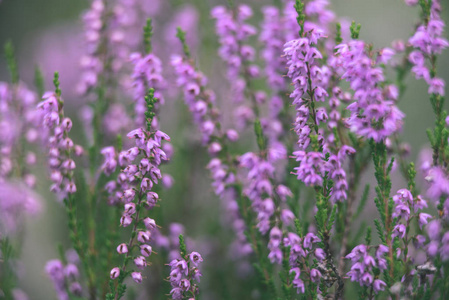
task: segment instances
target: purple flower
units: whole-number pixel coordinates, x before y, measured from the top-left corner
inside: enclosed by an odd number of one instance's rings
[[[320,283],[319,282],[322,276],[321,272],[316,269],[313,269],[310,271],[310,275],[312,282],[316,283]]]
[[[419,213],[418,218],[418,222],[421,229],[422,229],[423,225],[427,225],[429,217],[430,218],[432,218],[432,216],[426,213]]]
[[[405,226],[406,225],[400,224],[398,225],[396,225],[393,229],[392,238],[398,237],[402,239],[404,238],[407,230]]]
[[[110,277],[111,279],[115,279],[119,277],[118,276],[120,275],[120,269],[118,267],[114,267],[110,272]]]
[[[190,262],[196,267],[198,267],[199,264],[203,262],[203,258],[201,256],[198,252],[192,252],[189,256]]]
[[[383,281],[379,279],[375,279],[377,280],[374,280],[374,284],[373,285],[375,293],[378,293],[380,291],[384,291],[385,287],[386,287],[386,283]]]
[[[119,254],[123,254],[128,253],[128,248],[126,244],[123,243],[121,244],[117,247],[117,251]]]
[[[132,278],[135,282],[140,284],[142,281],[142,274],[139,272],[132,272],[131,275]]]

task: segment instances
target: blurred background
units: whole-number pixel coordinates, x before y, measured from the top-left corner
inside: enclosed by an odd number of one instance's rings
[[[74,89],[79,78],[79,55],[83,52],[81,14],[90,5],[88,0],[1,0],[0,5],[0,46],[10,39],[15,46],[21,78],[31,87],[35,66],[39,65],[45,73],[47,89],[51,89],[51,78],[54,71],[59,71],[68,114],[80,123],[77,113],[80,101]],[[224,242],[218,239],[230,237],[215,234],[220,231],[220,208],[218,199],[213,193],[205,166],[207,162],[207,154],[201,147],[194,128],[191,124],[189,116],[181,98],[174,94],[169,96],[161,114],[161,128],[172,137],[175,154],[170,164],[163,170],[173,175],[175,183],[172,189],[163,193],[162,214],[165,222],[178,222],[184,224],[186,235],[197,241],[207,240],[209,245],[202,250],[207,255],[208,251],[214,252],[217,260],[221,254],[216,248]],[[219,96],[219,105],[223,107],[230,106],[226,101],[227,87],[223,82],[224,67],[216,53],[218,45],[214,30],[214,22],[210,17],[210,9],[217,4],[226,5],[226,0],[160,0],[161,13],[155,16],[154,28],[156,37],[156,53],[163,59],[165,69],[169,69],[169,55],[157,52],[162,49],[157,43],[173,43],[175,25],[188,26],[194,31],[186,34],[197,38],[193,42],[200,69],[210,78],[211,85]],[[57,256],[56,241],[68,245],[65,210],[54,200],[54,196],[48,192],[48,186],[41,184],[38,191],[42,194],[42,214],[29,220],[23,234],[22,275],[21,287],[30,295],[30,299],[55,299],[52,285],[44,273],[45,262]],[[392,41],[399,39],[408,40],[419,17],[419,9],[406,6],[402,0],[333,0],[331,6],[337,16],[350,22],[354,20],[362,25],[360,38],[374,44],[374,48],[391,46]],[[425,129],[431,127],[433,114],[429,103],[426,84],[422,81],[416,81],[410,74],[407,79],[408,86],[405,96],[398,106],[406,115],[402,140],[409,142],[412,150],[410,159],[416,161],[422,149],[428,145]],[[227,268],[215,260],[209,279],[206,262],[202,286],[206,286],[205,299],[219,299],[227,285],[215,283],[224,280],[229,282],[229,278],[220,278],[224,271],[216,268]],[[273,2],[265,0],[241,1],[234,2],[252,4],[255,14],[250,23],[257,25],[263,20],[259,8]],[[445,51],[439,60],[438,75],[449,82],[449,51]],[[0,59],[0,81],[10,81],[3,55]],[[449,22],[449,3],[443,1],[443,18]],[[401,181],[395,180],[393,191],[400,187]],[[189,16],[183,17],[180,11],[190,10]],[[41,173],[46,175],[46,170],[42,168]],[[372,207],[367,207],[367,216]]]

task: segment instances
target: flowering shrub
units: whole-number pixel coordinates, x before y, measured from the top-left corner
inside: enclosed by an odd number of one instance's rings
[[[209,26],[215,23],[216,40],[227,83],[210,81],[200,69],[202,57],[197,55],[198,13],[192,6],[178,12],[164,30],[150,18],[166,8],[160,1],[94,0],[82,17],[84,28],[77,97],[78,106],[65,98],[59,73],[55,71],[52,90],[45,92],[45,78],[37,68],[34,89],[20,77],[12,43],[6,43],[5,54],[11,82],[0,82],[0,209],[1,248],[0,299],[29,299],[21,288],[20,233],[26,232],[24,219],[43,210],[40,203],[51,195],[40,193],[40,186],[48,185],[58,206],[64,207],[69,240],[58,244],[59,255],[42,266],[53,285],[57,299],[138,299],[143,298],[204,299],[347,299],[357,297],[363,299],[443,299],[449,291],[449,118],[444,107],[445,81],[439,76],[437,58],[449,44],[444,35],[444,23],[440,16],[444,3],[439,0],[408,0],[404,3],[420,11],[420,18],[408,41],[395,41],[390,48],[381,48],[360,39],[361,25],[354,22],[349,27],[341,23],[326,0],[283,0],[262,8],[263,22],[255,24],[251,6],[229,2],[228,6],[216,6],[210,11]],[[400,139],[406,116],[398,106],[405,93],[407,73],[424,80],[436,124],[427,131],[431,153],[415,163],[408,158],[409,147]],[[221,220],[213,220],[209,214],[191,213],[190,189],[198,184],[186,168],[169,168],[179,151],[189,153],[183,157],[188,161],[199,151],[203,159],[193,160],[210,178],[207,199],[219,212]],[[182,225],[174,216],[184,215],[201,221],[204,236],[195,236],[188,224]],[[165,134],[167,123],[192,124],[196,131],[184,138],[183,131]],[[175,104],[183,112],[165,122],[163,109],[181,97],[186,105]],[[372,172],[374,189],[362,179]],[[392,178],[404,185],[393,191]],[[184,25],[176,30],[177,45],[173,42],[176,24]],[[370,218],[360,218],[369,209]]]

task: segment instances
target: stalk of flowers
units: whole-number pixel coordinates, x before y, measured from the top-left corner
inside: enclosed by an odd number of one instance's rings
[[[192,252],[188,255],[183,235],[179,235],[179,249],[181,258],[173,260],[167,265],[171,267],[170,275],[168,279],[172,287],[170,293],[171,299],[175,300],[182,299],[196,299],[196,297],[199,293],[199,289],[197,285],[200,281],[202,275],[199,269],[199,266],[204,260],[198,252]]]
[[[386,64],[392,55],[383,55],[379,62],[369,56],[367,45],[362,41],[354,40],[346,44],[341,44],[337,46],[337,55],[342,55],[342,66],[345,71],[342,78],[350,82],[351,88],[354,92],[354,102],[346,108],[351,111],[351,115],[347,122],[350,127],[351,131],[368,139],[372,139],[376,142],[380,142],[384,140],[401,129],[404,115],[395,105],[393,99],[388,99],[381,87],[385,79],[380,63]]]
[[[389,277],[393,276],[394,262],[393,251],[393,243],[391,237],[393,219],[389,210],[389,195],[391,188],[391,182],[389,175],[393,167],[392,160],[388,163],[386,146],[389,138],[401,130],[404,115],[395,104],[397,94],[388,92],[397,88],[388,84],[388,88],[384,90],[385,82],[383,67],[387,64],[394,53],[392,49],[382,49],[374,59],[372,49],[362,41],[357,40],[359,31],[353,23],[351,30],[353,40],[346,44],[337,45],[337,55],[341,55],[341,63],[345,72],[342,77],[348,81],[354,93],[354,102],[347,107],[351,114],[347,121],[351,131],[365,139],[369,139],[372,150],[376,177],[378,184],[376,188],[377,197],[375,202],[381,218],[383,230],[379,222],[375,224],[379,232],[384,231],[383,238],[389,249]]]
[[[29,168],[36,164],[36,154],[31,150],[33,145],[40,141],[37,128],[40,120],[39,115],[35,108],[37,98],[35,93],[27,88],[24,82],[20,80],[17,63],[12,43],[8,41],[5,45],[5,56],[12,83],[0,82],[0,191],[0,283],[2,297],[9,299],[18,298],[29,298],[24,291],[18,288],[22,272],[16,267],[21,264],[19,255],[22,249],[21,236],[24,229],[24,222],[27,218],[37,215],[41,210],[41,202],[38,196],[33,190],[36,184],[36,179]]]
[[[99,73],[103,70],[104,66],[103,62],[100,59],[97,54],[98,49],[101,43],[100,38],[101,40],[102,29],[104,25],[105,3],[101,0],[94,0],[91,4],[90,9],[83,14],[82,18],[84,22],[84,28],[86,47],[86,54],[81,59],[80,63],[82,70],[81,80],[78,87],[79,93],[84,94],[98,85],[99,77]]]
[[[285,44],[284,53],[287,59],[287,64],[289,68],[288,75],[292,80],[295,88],[290,97],[294,99],[293,103],[296,107],[295,131],[298,136],[298,143],[300,150],[293,153],[295,159],[300,162],[299,167],[295,168],[298,179],[310,186],[321,186],[324,181],[325,173],[329,171],[330,179],[335,180],[335,185],[332,189],[332,201],[340,201],[347,198],[346,192],[347,188],[346,175],[342,167],[343,162],[347,155],[355,152],[354,148],[344,145],[332,150],[330,144],[334,144],[335,137],[331,131],[327,140],[324,134],[324,129],[319,128],[320,123],[326,123],[328,116],[324,107],[316,108],[317,101],[324,101],[329,94],[326,90],[329,80],[327,67],[320,68],[317,60],[323,57],[315,46],[323,33],[315,29],[308,32],[301,31],[302,37],[291,41]],[[302,29],[305,16],[300,10],[300,26]],[[307,151],[310,144],[313,151]],[[331,156],[325,160],[325,153]],[[330,150],[336,151],[334,155]],[[333,118],[338,117],[334,113]],[[314,141],[311,146],[311,138]],[[321,147],[323,152],[319,152]]]
[[[259,147],[262,152],[258,155],[250,152],[241,157],[242,165],[250,169],[248,185],[246,192],[249,198],[253,201],[252,206],[258,215],[258,226],[262,233],[266,233],[270,228],[270,224],[275,224],[270,231],[268,247],[270,251],[269,256],[272,263],[281,263],[285,252],[281,250],[283,234],[278,226],[282,227],[283,222],[288,227],[289,223],[291,224],[295,216],[288,208],[282,208],[283,205],[282,200],[275,204],[272,199],[286,199],[286,194],[281,194],[274,197],[277,192],[282,191],[281,186],[275,191],[271,185],[274,180],[273,174],[274,170],[272,166],[273,161],[264,161],[264,151],[268,150],[264,144],[264,136],[256,121],[256,133]],[[309,256],[302,250],[303,256],[298,255],[295,250],[291,250],[290,255],[290,273],[296,273],[291,282],[285,280],[286,286],[292,286],[296,289],[298,293],[304,293],[304,283],[300,277],[300,270],[296,269],[299,264],[298,259],[301,257],[303,261],[308,260]],[[296,249],[302,249],[301,240],[298,235],[298,239],[293,239],[292,243],[287,242],[284,246]],[[317,242],[321,240],[312,233],[307,234],[306,248],[311,248],[311,239]],[[314,282],[318,281],[321,276],[317,277],[320,272],[315,269],[312,274]],[[275,208],[281,214],[275,217],[273,221],[269,219],[273,217]],[[317,253],[324,253],[323,249],[317,247]],[[273,196],[266,199],[262,201],[263,195]],[[289,189],[285,187],[287,194],[292,195]],[[288,235],[297,235],[292,233],[288,233]],[[289,58],[287,55],[287,65]]]
[[[382,244],[374,247],[362,244],[355,247],[346,257],[346,258],[351,260],[352,264],[351,269],[347,274],[352,282],[357,282],[364,288],[362,292],[359,296],[364,298],[373,299],[373,293],[377,294],[378,293],[385,290],[386,283],[379,278],[380,272],[387,270],[387,261],[385,258],[385,254],[389,252],[389,248]],[[374,256],[370,255],[370,251],[374,250]]]
[[[63,257],[63,260],[55,259],[47,262],[45,268],[47,275],[52,281],[59,300],[67,300],[72,298],[73,296],[78,297],[82,297],[83,290],[81,285],[79,281],[80,277],[80,273],[77,264],[79,263],[79,259],[76,254],[73,256]]]
[[[441,11],[441,4],[439,0],[434,1],[420,1],[423,18],[415,33],[409,40],[409,42],[415,50],[409,54],[409,61],[413,64],[412,72],[415,73],[416,79],[424,79],[429,86],[428,91],[430,95],[430,101],[436,118],[435,129],[426,131],[433,150],[433,160],[432,167],[427,169],[426,178],[429,178],[430,186],[428,190],[428,194],[433,200],[442,202],[445,200],[440,200],[442,195],[448,195],[448,190],[445,185],[439,186],[449,177],[448,172],[439,166],[447,165],[449,158],[447,155],[449,147],[448,143],[449,133],[446,127],[448,126],[447,113],[444,109],[445,81],[437,75],[436,61],[438,56],[443,50],[449,46],[449,42],[443,36],[443,32],[445,24],[440,15]]]
[[[329,95],[327,91],[330,73],[328,67],[319,67],[319,59],[323,58],[316,46],[323,33],[321,30],[314,28],[309,31],[305,31],[305,23],[304,4],[297,1],[295,7],[298,15],[297,20],[300,30],[300,38],[287,42],[284,47],[284,53],[287,59],[288,75],[292,80],[295,88],[291,96],[296,107],[295,131],[298,136],[299,151],[295,151],[293,155],[300,163],[294,174],[307,185],[319,187],[322,185],[323,189],[316,189],[318,214],[317,220],[318,230],[322,247],[323,258],[322,271],[329,275],[323,282],[332,283],[328,287],[332,286],[333,282],[337,281],[336,297],[341,297],[343,290],[343,281],[333,262],[332,254],[329,245],[330,233],[337,208],[329,209],[328,200],[335,202],[345,200],[347,196],[346,192],[348,188],[343,163],[347,156],[354,153],[355,149],[344,144],[339,147],[330,146],[334,137],[332,132],[326,137],[324,128],[319,128],[320,124],[326,123],[328,116],[324,107],[316,108],[317,101],[324,101]],[[324,288],[319,292],[325,292]],[[310,145],[312,151],[308,150]]]
[[[155,102],[158,100],[154,98],[154,90],[150,88],[150,92],[146,98],[148,109],[146,113],[147,123],[146,121],[147,129],[141,128],[131,131],[127,136],[134,139],[136,144],[125,158],[127,165],[122,171],[131,187],[122,191],[122,201],[124,204],[124,211],[120,220],[120,225],[126,227],[132,225],[131,236],[129,242],[118,245],[117,252],[124,255],[123,263],[121,267],[116,267],[111,270],[110,276],[113,280],[118,278],[118,282],[107,296],[107,299],[120,299],[124,294],[126,287],[123,283],[126,277],[130,275],[135,282],[142,283],[142,274],[138,271],[130,271],[127,265],[130,260],[134,260],[134,266],[143,271],[148,264],[146,259],[152,254],[152,247],[147,243],[151,240],[152,232],[156,226],[155,220],[148,217],[142,217],[143,209],[152,209],[157,203],[159,199],[159,195],[152,190],[154,185],[162,178],[159,166],[161,162],[168,159],[165,153],[162,149],[162,140],[171,140],[166,134],[158,130],[152,128],[152,120],[155,114],[153,111]],[[136,257],[133,252],[137,247],[140,251],[141,255]],[[138,164],[132,164],[141,154],[141,157]]]
[[[260,73],[259,67],[253,63],[255,59],[255,49],[248,44],[248,38],[256,33],[256,29],[245,21],[253,15],[252,9],[246,5],[239,5],[231,10],[227,9],[223,6],[218,6],[212,9],[211,14],[216,21],[216,32],[219,38],[220,45],[219,54],[222,59],[227,63],[228,71],[228,78],[231,84],[232,95],[233,99],[236,103],[242,103],[246,97],[251,101],[251,108],[243,104],[236,108],[234,113],[238,123],[243,127],[248,123],[252,123],[255,117],[259,117],[259,104],[263,103],[266,97],[264,92],[260,91],[255,92],[251,90],[251,79],[259,77]]]
[[[173,57],[172,62],[178,75],[178,84],[183,87],[185,100],[193,114],[195,123],[202,124],[199,128],[205,128],[209,127],[213,130],[203,131],[203,142],[207,144],[211,156],[217,156],[210,161],[208,167],[211,171],[214,181],[213,186],[216,194],[225,202],[229,212],[229,216],[237,235],[237,239],[233,248],[237,250],[237,256],[246,256],[254,251],[258,259],[259,263],[258,268],[265,279],[267,287],[271,293],[274,293],[273,283],[269,271],[260,263],[268,258],[262,256],[261,250],[257,243],[257,235],[253,230],[254,220],[251,219],[251,215],[248,208],[241,202],[246,200],[247,196],[243,191],[247,183],[240,180],[237,175],[237,166],[234,162],[239,160],[234,159],[228,151],[227,141],[234,141],[238,138],[238,134],[233,130],[229,130],[225,133],[222,131],[219,119],[220,114],[219,110],[215,107],[215,97],[212,91],[208,90],[206,86],[207,81],[203,74],[196,71],[189,59],[189,52],[184,37],[185,33],[180,30],[178,36],[184,46],[184,51],[187,58],[183,58],[178,56]],[[207,104],[209,108],[198,110],[199,103],[202,108],[204,100]],[[216,126],[206,126],[206,124],[216,124]],[[288,188],[284,187],[287,191],[283,194],[288,194]]]
[[[279,8],[272,6],[266,6],[262,8],[264,19],[261,24],[261,28],[259,36],[259,40],[263,43],[264,48],[261,52],[261,55],[265,62],[264,72],[267,78],[267,82],[269,86],[273,91],[274,94],[287,88],[287,83],[283,76],[285,72],[285,60],[282,56],[283,45],[285,44],[285,31],[282,16]]]
[[[402,242],[395,250],[398,258],[402,255],[404,262],[404,268],[401,289],[404,294],[411,296],[410,292],[412,289],[411,285],[413,277],[418,269],[424,265],[417,266],[415,254],[418,250],[425,249],[424,244],[422,233],[423,226],[428,225],[429,219],[434,218],[428,214],[421,211],[428,206],[426,200],[420,195],[414,196],[411,191],[401,188],[393,198],[394,204],[394,211],[392,215],[397,225],[393,229],[392,238],[396,238]],[[420,285],[425,284],[426,280],[430,280],[425,276],[432,274],[428,272],[421,273],[422,269],[420,272]],[[414,190],[414,177],[416,173],[412,165],[410,169],[411,176],[410,184]],[[413,224],[417,224],[419,229],[415,234],[412,230]],[[415,270],[413,269],[413,265],[416,265]],[[409,242],[414,242],[411,246]]]
[[[54,81],[56,88],[55,92],[50,91],[45,93],[42,98],[44,100],[38,104],[38,108],[42,111],[43,121],[43,128],[48,131],[47,147],[49,156],[48,163],[51,173],[50,177],[53,184],[49,189],[58,195],[59,200],[67,199],[68,197],[76,192],[76,185],[73,178],[74,172],[76,165],[74,161],[71,157],[73,152],[76,156],[82,155],[83,151],[82,147],[75,144],[68,136],[73,124],[70,118],[64,117],[63,102],[59,88],[59,76],[56,71]]]
[[[335,20],[335,13],[327,8],[330,4],[328,0],[313,0],[311,1],[304,2],[304,28],[305,32],[315,29],[322,31],[325,36],[330,36],[331,32],[330,24],[331,26]],[[295,7],[296,0],[287,0],[284,4],[283,14],[285,19],[285,28],[287,37],[287,41],[295,39],[297,36],[297,13]],[[329,44],[332,44],[330,39],[325,41]]]
[[[230,153],[228,153],[227,142],[235,142],[239,136],[235,130],[231,129],[224,132],[220,122],[221,111],[216,107],[214,92],[207,87],[207,79],[204,74],[194,68],[192,60],[188,56],[189,51],[185,51],[185,57],[174,55],[171,62],[177,76],[177,84],[182,88],[185,101],[202,136],[202,140],[212,158],[208,165],[210,171],[214,182],[212,184],[215,192],[221,199],[227,212],[227,217],[235,230],[237,238],[235,244],[236,256],[245,256],[252,252],[245,235],[245,225],[239,210],[239,205],[237,200],[239,196],[234,185],[239,185],[239,181],[236,177],[235,167]],[[185,35],[181,30],[178,30],[178,35],[185,50],[188,49],[184,39]]]
[[[0,82],[0,126],[2,134],[0,136],[1,157],[0,176],[3,180],[9,177],[16,177],[21,178],[28,187],[34,188],[36,181],[35,176],[31,174],[27,167],[35,165],[36,161],[36,156],[34,152],[30,151],[26,152],[25,146],[27,144],[31,145],[39,142],[39,136],[36,127],[39,122],[39,114],[35,110],[37,99],[35,93],[28,89],[24,83],[18,82],[10,85],[5,82]]]
[[[15,233],[22,227],[21,222],[24,214],[34,215],[40,211],[40,204],[37,195],[33,193],[36,183],[36,178],[30,171],[30,167],[36,164],[36,154],[29,148],[40,141],[37,128],[40,122],[39,113],[35,110],[37,97],[20,79],[17,68],[17,64],[12,44],[8,41],[5,45],[5,55],[12,79],[10,85],[6,82],[0,82],[0,178],[0,200],[1,212],[0,231],[6,236]],[[11,198],[11,194],[16,196]]]
[[[118,96],[122,90],[117,88],[127,81],[123,79],[126,63],[130,50],[124,41],[125,37],[125,30],[129,11],[125,11],[119,2],[106,2],[102,0],[93,0],[89,10],[83,14],[86,47],[86,51],[80,62],[82,71],[78,90],[79,94],[84,95],[89,102],[83,109],[82,114],[87,121],[85,125],[86,135],[90,138],[90,142],[97,147],[96,155],[99,151],[98,147],[102,146],[104,136],[109,137],[114,137],[122,131],[127,129],[130,122],[122,103],[118,102]]]
[[[83,148],[72,141],[68,134],[73,126],[72,122],[69,118],[64,116],[63,103],[61,96],[61,91],[59,87],[59,73],[55,72],[54,80],[55,92],[49,91],[43,94],[43,101],[38,104],[38,109],[40,109],[42,114],[42,128],[47,139],[45,145],[48,150],[48,164],[50,171],[50,178],[52,182],[50,190],[56,194],[59,200],[63,202],[66,208],[68,216],[68,225],[70,232],[70,237],[73,245],[80,258],[88,277],[88,286],[90,291],[95,288],[93,273],[86,250],[87,250],[87,245],[81,237],[82,233],[76,215],[75,194],[77,190],[74,178],[74,172],[76,165],[71,155],[81,156],[83,153]]]
[[[280,11],[277,7],[271,6],[267,6],[263,8],[264,20],[261,25],[261,29],[259,39],[264,45],[261,55],[265,62],[265,74],[267,78],[267,83],[271,91],[269,106],[269,116],[260,119],[264,133],[267,136],[271,151],[270,152],[271,159],[287,159],[287,149],[292,148],[292,142],[291,136],[284,133],[290,129],[292,118],[289,112],[289,100],[286,96],[288,88],[287,85],[287,79],[284,75],[285,71],[285,57],[282,56],[283,48],[285,41],[285,34],[284,21]],[[285,147],[282,141],[285,141]]]
[[[131,78],[133,85],[133,96],[135,103],[134,107],[135,111],[135,122],[136,126],[143,126],[145,122],[145,118],[146,104],[145,99],[146,91],[150,88],[155,89],[155,96],[158,100],[157,106],[164,104],[164,99],[161,92],[165,89],[166,83],[162,75],[162,64],[160,59],[153,53],[151,41],[152,33],[152,20],[148,19],[145,27],[144,28],[144,35],[145,53],[143,56],[141,53],[135,52],[131,54],[130,59],[134,68]],[[157,118],[155,117],[153,121],[155,123],[152,125],[157,127]]]

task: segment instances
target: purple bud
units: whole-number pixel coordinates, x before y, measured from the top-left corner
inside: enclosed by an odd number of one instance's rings
[[[120,274],[120,269],[118,267],[114,267],[110,272],[110,278],[112,279],[116,279]]]
[[[124,215],[128,215],[129,216],[133,215],[136,211],[136,207],[135,203],[127,203],[126,205],[125,203],[124,209],[125,207],[124,214]]]
[[[429,224],[428,223],[428,219],[431,218],[432,218],[432,216],[426,213],[419,213],[419,215],[418,222],[421,229],[422,229],[423,225]]]
[[[143,270],[146,266],[147,264],[145,258],[146,257],[140,256],[139,256],[134,259],[134,264],[135,262],[136,267]]]
[[[117,248],[117,251],[119,254],[123,254],[128,253],[128,248],[126,244],[124,243],[120,244]]]
[[[123,215],[120,220],[120,225],[124,227],[126,227],[130,225],[131,224],[133,219],[129,216],[127,215]]]
[[[373,287],[375,292],[378,293],[380,291],[384,291],[385,287],[386,287],[386,283],[379,279],[378,279],[374,280],[374,282]]]
[[[326,257],[326,255],[323,249],[319,248],[317,248],[314,253],[316,258],[320,261],[323,261]]]
[[[79,282],[72,282],[69,289],[71,293],[78,297],[82,295],[82,288]]]
[[[145,244],[140,246],[141,252],[142,255],[146,257],[150,256],[152,253],[152,247],[149,245],[148,245]]]
[[[310,271],[310,275],[312,282],[317,283],[319,283],[320,279],[322,276],[322,274],[317,269],[313,269]]]
[[[146,217],[143,221],[144,224],[147,229],[151,231],[152,230],[157,227],[155,220],[148,217]]]
[[[140,272],[132,272],[131,275],[132,278],[135,282],[140,284],[142,281],[142,276]]]
[[[239,138],[239,134],[237,133],[238,132],[232,129],[230,129],[226,131],[226,137],[227,137],[229,141],[234,142],[238,140]]]
[[[150,240],[151,234],[149,231],[139,231],[137,235],[137,238],[140,243],[146,243]]]

